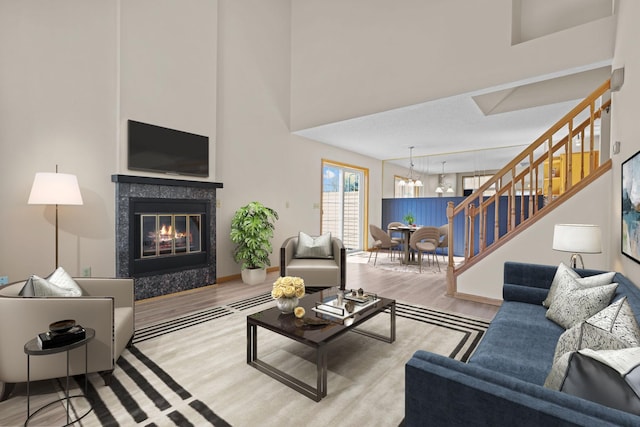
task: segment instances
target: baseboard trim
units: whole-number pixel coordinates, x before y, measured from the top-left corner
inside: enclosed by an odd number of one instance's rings
[[[241,280],[241,274],[237,274],[228,276],[221,277],[217,277],[216,280],[216,284],[218,284],[236,280]],[[280,270],[279,266],[277,267],[273,266],[275,267],[268,267],[267,269],[267,273],[274,272],[276,272]]]
[[[487,304],[497,306],[502,306],[502,300],[494,299],[476,295],[469,294],[457,292],[455,292],[453,296],[459,299],[470,301]]]

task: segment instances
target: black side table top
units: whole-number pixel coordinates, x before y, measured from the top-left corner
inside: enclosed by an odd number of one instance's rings
[[[85,338],[81,340],[68,344],[56,347],[45,349],[39,348],[37,337],[27,342],[24,346],[24,352],[29,355],[36,356],[60,353],[71,350],[75,348],[80,347],[84,345],[89,341],[94,338],[95,334],[95,330],[91,328],[85,328]]]

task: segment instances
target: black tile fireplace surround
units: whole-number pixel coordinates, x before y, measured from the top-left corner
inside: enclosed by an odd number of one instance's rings
[[[112,181],[116,186],[116,277],[135,277],[135,300],[148,298],[209,285],[216,282],[216,190],[223,187],[222,183],[121,175],[112,175]],[[203,217],[202,250],[199,254],[164,257],[142,262],[136,259],[136,247],[135,238],[137,215],[136,209],[148,210],[149,206],[155,206],[158,213],[197,213]]]

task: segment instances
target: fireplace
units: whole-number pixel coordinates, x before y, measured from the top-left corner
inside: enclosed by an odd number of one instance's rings
[[[132,277],[138,277],[150,274],[156,274],[163,271],[177,271],[197,267],[205,267],[207,262],[207,223],[206,219],[209,211],[207,200],[202,200],[130,198],[130,211],[132,228],[133,248],[130,258]]]
[[[112,175],[112,181],[116,183],[116,277],[135,277],[135,299],[142,299],[214,284],[216,280],[215,250],[216,246],[215,220],[216,188],[222,188],[222,183],[116,175]]]

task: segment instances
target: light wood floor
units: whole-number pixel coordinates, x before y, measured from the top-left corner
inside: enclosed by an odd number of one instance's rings
[[[359,288],[401,301],[464,314],[488,320],[492,319],[499,307],[479,303],[460,300],[445,296],[445,277],[444,273],[438,275],[428,272],[421,274],[383,270],[370,264],[349,262],[347,270],[347,289]],[[267,279],[263,284],[252,286],[245,285],[239,279],[180,293],[135,302],[136,328],[155,323],[195,311],[209,308],[268,292],[280,273],[274,272],[268,274]],[[26,416],[26,392],[23,384],[17,384],[15,396],[0,404],[0,425],[22,425]],[[38,382],[45,390],[35,389],[32,404],[38,408],[51,399],[46,391],[47,382]],[[64,425],[61,411],[45,416],[47,425]]]
[[[348,262],[347,273],[347,289],[356,289],[361,287],[368,292],[373,292],[396,300],[459,313],[488,320],[493,319],[498,307],[491,305],[457,299],[445,295],[445,272],[437,275],[427,271],[421,274],[385,270],[373,266],[373,260],[370,264]],[[267,279],[263,284],[251,286],[243,284],[239,279],[176,294],[137,301],[135,311],[137,328],[199,310],[217,306],[245,298],[269,292],[279,273],[273,272],[267,275]]]

